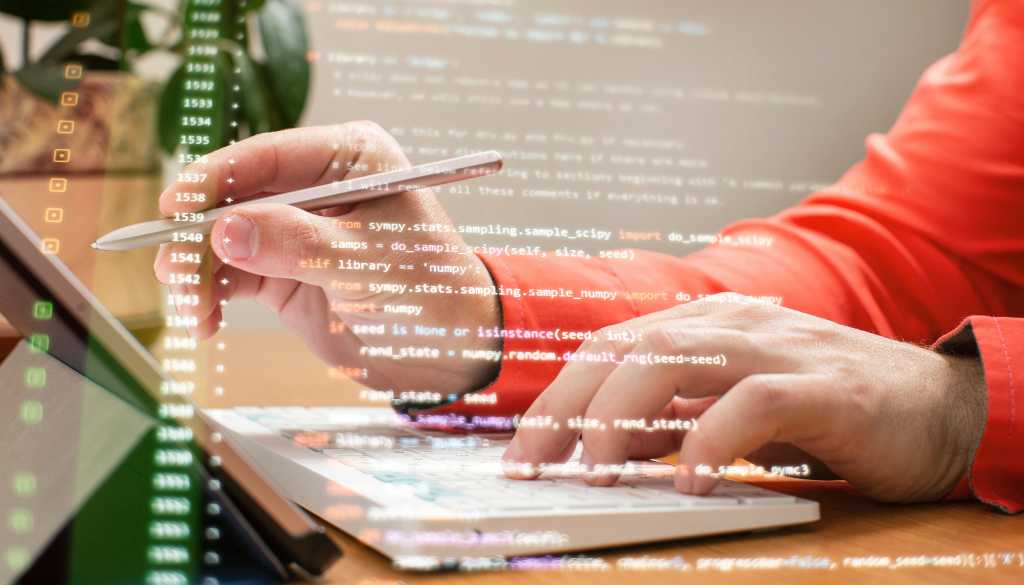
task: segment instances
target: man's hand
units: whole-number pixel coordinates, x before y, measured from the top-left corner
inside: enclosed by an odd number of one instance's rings
[[[574,417],[585,417],[583,464],[592,470],[613,470],[628,459],[660,457],[680,448],[674,483],[682,493],[705,494],[715,486],[717,471],[741,456],[761,465],[807,465],[821,476],[842,477],[869,496],[886,501],[928,501],[942,498],[964,474],[981,436],[986,415],[984,382],[979,360],[944,356],[930,350],[860,331],[789,309],[768,305],[734,294],[709,297],[603,329],[577,351],[577,360],[566,366],[524,416],[523,420],[552,420],[560,427],[520,428],[505,455],[507,475],[532,479],[543,462],[565,462],[581,433],[565,424]],[[617,429],[614,420],[687,419],[697,417],[697,427],[687,432],[647,432]],[[584,477],[593,485],[610,485],[618,479],[615,473],[592,472]],[[601,356],[615,356],[615,362],[601,361]]]
[[[480,259],[469,252],[437,200],[428,189],[312,213],[291,206],[253,203],[218,221],[207,239],[197,243],[186,240],[162,246],[154,268],[159,279],[171,286],[180,314],[196,319],[190,333],[204,339],[216,333],[222,321],[221,304],[231,298],[253,297],[276,312],[286,326],[302,337],[323,360],[357,374],[358,381],[375,388],[434,390],[446,394],[482,387],[493,374],[490,363],[461,359],[461,349],[497,349],[475,335],[476,326],[496,326],[501,318],[491,279]],[[187,167],[160,196],[160,211],[168,217],[312,186],[411,166],[396,141],[380,127],[366,121],[335,126],[298,129],[259,135],[217,151]],[[415,325],[443,328],[445,334],[416,335]],[[458,337],[453,335],[454,328],[467,328],[474,333]]]

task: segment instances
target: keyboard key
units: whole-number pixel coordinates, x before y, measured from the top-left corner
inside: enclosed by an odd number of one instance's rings
[[[623,475],[618,483],[609,487],[591,487],[578,476],[546,474],[533,482],[504,478],[500,459],[507,442],[422,431],[400,427],[380,416],[362,421],[348,409],[254,408],[242,411],[246,416],[283,434],[320,429],[325,432],[394,436],[393,447],[374,449],[354,447],[322,449],[322,453],[351,468],[358,470],[399,491],[453,512],[484,513],[584,514],[627,509],[645,510],[750,505],[780,505],[796,503],[796,498],[739,482],[722,481],[709,496],[692,496],[676,492],[672,480],[672,467],[655,462],[635,462],[635,472]]]

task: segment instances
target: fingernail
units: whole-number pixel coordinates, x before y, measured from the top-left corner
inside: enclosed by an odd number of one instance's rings
[[[580,457],[580,463],[583,469],[582,476],[583,480],[588,483],[594,482],[597,477],[593,469],[593,462],[588,452],[584,448],[584,450]]]
[[[514,479],[531,479],[537,475],[535,467],[530,463],[520,461],[521,457],[520,448],[514,438],[501,457],[503,472],[505,476]]]
[[[692,487],[692,493],[695,495],[705,495],[711,492],[715,488],[718,483],[718,479],[710,476],[695,477]]]
[[[517,441],[514,437],[502,456],[502,460],[507,461],[518,461],[521,457],[521,451]]]
[[[222,248],[229,259],[237,261],[247,259],[255,252],[257,231],[253,222],[243,215],[233,214],[224,219],[225,224]]]
[[[592,458],[585,449],[581,457],[581,463],[585,471],[583,473],[583,480],[590,485],[599,486],[609,486],[613,484],[617,481],[617,475],[605,469],[604,466],[595,463]]]
[[[678,491],[685,493],[691,493],[692,489],[692,476],[689,467],[684,464],[680,464],[676,467],[674,479],[675,486]]]

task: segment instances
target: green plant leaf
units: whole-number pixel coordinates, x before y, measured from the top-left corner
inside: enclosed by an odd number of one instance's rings
[[[291,0],[267,0],[263,9],[258,12],[257,17],[262,42],[267,58],[269,88],[280,105],[284,121],[287,126],[295,126],[304,108],[310,85],[310,65],[306,58],[308,47],[308,39],[302,12]]]
[[[127,2],[124,14],[124,23],[121,42],[121,48],[124,50],[134,50],[141,53],[151,50],[153,46],[149,40],[142,25],[141,16],[147,7],[133,2]]]
[[[217,131],[212,136],[212,144],[205,152],[209,152],[228,145],[231,140],[237,138],[239,134],[237,126],[231,127],[231,121],[241,121],[243,117],[240,104],[239,109],[232,108],[235,99],[232,89],[235,79],[231,57],[222,49],[215,58],[220,83],[214,98],[215,103],[221,104],[221,109],[215,115],[214,125],[210,132]]]
[[[184,93],[185,67],[183,63],[175,71],[164,85],[162,89],[157,110],[157,125],[159,142],[162,149],[169,154],[173,153],[177,146],[180,132],[180,118],[182,110],[182,101]]]
[[[48,48],[42,56],[16,73],[16,79],[31,92],[46,99],[56,102],[61,92],[77,86],[78,80],[68,80],[64,78],[64,64],[77,58],[84,59],[78,52],[78,46],[86,40],[113,33],[118,30],[117,3],[111,0],[93,2],[72,0],[68,2],[41,3],[53,8],[59,4],[70,16],[70,12],[92,4],[89,24],[82,28],[72,27]],[[101,57],[91,63],[98,66],[103,66]],[[88,69],[88,62],[83,61],[83,65]]]
[[[67,62],[77,63],[83,66],[85,72],[104,71],[112,71],[120,69],[118,61],[103,56],[83,53],[84,54],[76,54],[69,56]]]
[[[98,6],[92,10],[89,24],[83,28],[72,27],[67,33],[51,45],[36,63],[48,63],[52,64],[64,61],[71,55],[77,52],[78,46],[86,40],[93,38],[102,39],[111,35],[116,35],[119,27],[116,2],[109,1],[107,2],[100,2]]]
[[[291,126],[285,123],[282,107],[276,97],[270,89],[270,74],[267,65],[262,63],[254,62],[256,72],[266,90],[268,98],[269,109],[268,110],[270,126],[270,131],[275,131],[285,129]]]
[[[92,2],[88,0],[0,0],[0,11],[23,19],[49,21],[55,21],[68,20],[73,12],[86,9]]]
[[[265,4],[265,0],[249,0],[245,6],[243,10],[246,12],[252,12],[260,10]]]
[[[240,71],[238,81],[241,88],[242,112],[252,135],[272,130],[271,119],[271,111],[272,105],[270,101],[269,88],[261,75],[257,70],[255,64],[244,51],[237,53],[232,50],[231,54],[234,62]]]
[[[65,78],[63,65],[57,64],[37,63],[22,69],[14,74],[19,83],[31,92],[56,104],[61,93],[77,86],[79,80],[69,80]]]

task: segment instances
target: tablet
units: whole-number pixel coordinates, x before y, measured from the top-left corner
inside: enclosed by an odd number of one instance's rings
[[[283,495],[246,457],[213,431],[187,396],[165,390],[174,383],[145,348],[99,302],[56,256],[44,253],[41,241],[4,200],[0,200],[0,281],[4,288],[0,298],[0,313],[40,351],[45,352],[152,420],[194,455],[187,476],[203,489],[203,512],[218,511],[218,519],[239,542],[232,546],[244,550],[269,573],[283,580],[294,576],[320,576],[342,553],[320,525]],[[33,306],[42,298],[48,302],[49,317],[43,321],[33,317]]]

